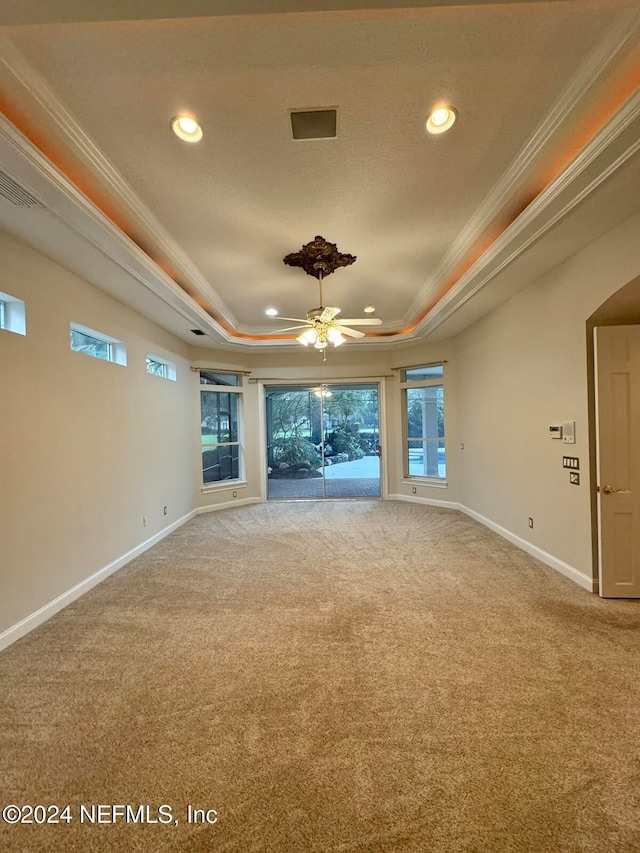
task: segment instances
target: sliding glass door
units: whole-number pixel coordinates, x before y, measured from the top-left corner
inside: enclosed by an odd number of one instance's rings
[[[377,384],[274,386],[266,388],[268,500],[339,498],[372,498],[380,496],[380,471],[379,396]]]

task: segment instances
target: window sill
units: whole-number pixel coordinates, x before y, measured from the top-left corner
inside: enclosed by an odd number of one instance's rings
[[[201,486],[201,493],[205,494],[213,492],[218,492],[231,491],[240,488],[244,488],[248,486],[248,482],[243,480],[227,480],[217,483],[212,483]]]
[[[432,488],[440,488],[444,489],[448,488],[448,481],[440,479],[415,476],[408,478],[404,477],[402,480],[402,485],[419,485]]]

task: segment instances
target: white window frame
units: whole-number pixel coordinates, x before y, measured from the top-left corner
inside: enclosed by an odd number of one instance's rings
[[[91,328],[71,321],[70,326],[70,332],[74,331],[110,345],[108,359],[104,359],[81,350],[74,349],[71,345],[71,351],[94,358],[98,361],[114,363],[125,367],[127,363],[126,347],[124,343],[120,340]]]
[[[237,413],[238,417],[238,441],[225,443],[217,446],[238,446],[238,464],[239,474],[238,478],[222,480],[208,483],[204,483],[204,474],[201,460],[200,465],[202,483],[201,490],[202,494],[236,488],[240,485],[246,485],[244,443],[244,373],[213,367],[198,369],[198,407],[201,414],[201,392],[214,393],[233,393],[238,395]],[[200,377],[201,372],[207,373],[224,374],[237,377],[237,386],[223,385],[201,384]],[[202,435],[200,426],[200,459],[202,459]]]
[[[0,301],[2,308],[0,311],[0,330],[9,331],[24,336],[26,335],[26,314],[25,303],[21,300],[7,293],[0,292]]]
[[[173,381],[177,381],[177,376],[176,365],[172,362],[162,357],[151,354],[147,354],[146,359],[146,370],[149,375]],[[149,369],[150,365],[149,362],[153,362],[163,366],[164,370],[161,374]]]
[[[447,477],[437,477],[411,474],[409,466],[408,403],[407,390],[428,387],[443,387],[443,399],[445,410],[444,422],[445,426],[445,434],[440,438],[436,438],[436,446],[440,441],[444,444],[445,471],[448,472],[446,429],[446,367],[445,362],[439,361],[403,368],[400,373],[401,379],[400,383],[402,406],[403,463],[403,482],[412,484],[421,483],[435,487],[446,488],[448,484]],[[429,379],[408,381],[406,377],[407,371],[442,366],[442,376]]]

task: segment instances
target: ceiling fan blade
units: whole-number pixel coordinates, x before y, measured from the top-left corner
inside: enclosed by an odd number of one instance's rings
[[[322,313],[319,318],[321,322],[327,322],[333,319],[336,315],[340,313],[340,309],[336,307],[325,307]]]
[[[292,321],[300,323],[305,323],[305,324],[309,322],[308,319],[300,318],[296,318],[280,316],[276,316],[272,319],[281,320],[285,320]]]
[[[357,330],[348,328],[342,325],[337,325],[333,328],[335,328],[341,333],[346,336],[355,338],[359,338],[366,337],[364,333]]]
[[[341,318],[339,321],[341,324],[352,325],[380,325],[383,321],[378,318],[366,318],[344,319]]]
[[[302,325],[297,325],[292,327],[288,327],[276,330],[275,329],[275,333],[285,332],[304,328],[304,329],[309,328],[309,324],[306,324]]]

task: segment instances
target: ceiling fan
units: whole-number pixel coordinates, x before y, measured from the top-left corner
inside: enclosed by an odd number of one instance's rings
[[[349,338],[363,338],[365,333],[350,327],[354,326],[379,325],[383,322],[378,318],[360,318],[336,319],[341,310],[337,307],[323,306],[322,282],[325,276],[334,272],[338,267],[351,265],[356,260],[355,256],[339,253],[336,244],[328,243],[322,236],[316,236],[314,240],[304,245],[300,251],[287,255],[283,260],[286,265],[303,267],[306,273],[318,278],[320,306],[309,310],[306,319],[278,316],[274,319],[291,321],[301,324],[277,330],[281,332],[305,329],[297,337],[298,342],[306,346],[312,345],[317,349],[324,352],[328,345],[340,346]]]

